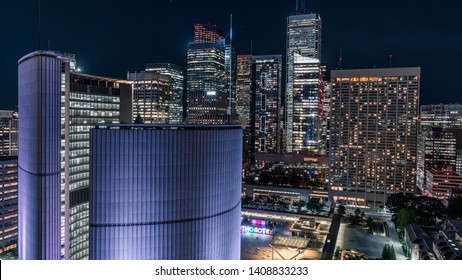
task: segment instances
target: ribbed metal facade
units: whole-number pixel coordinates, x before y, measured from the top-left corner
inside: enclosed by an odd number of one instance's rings
[[[242,129],[238,126],[205,126],[183,125],[178,126],[158,125],[116,125],[105,128],[96,128],[91,130],[90,181],[90,259],[232,259],[236,260],[240,258],[240,203],[242,156]]]
[[[61,169],[60,152],[61,135],[60,131],[61,107],[61,75],[64,60],[55,53],[42,51],[37,51],[24,57],[19,61],[18,78],[19,113],[22,117],[19,126],[19,259],[60,259],[60,196],[61,192],[60,183],[60,173]]]

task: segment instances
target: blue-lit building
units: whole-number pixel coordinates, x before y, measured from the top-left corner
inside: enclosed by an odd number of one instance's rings
[[[60,259],[61,230],[61,183],[60,179],[61,167],[61,106],[61,89],[62,68],[69,64],[70,57],[47,51],[37,51],[20,58],[18,69],[18,100],[21,117],[19,124],[19,151],[18,155],[19,171],[19,185],[24,187],[19,188],[19,259]]]
[[[131,259],[151,259],[236,260],[240,259],[240,229],[242,150],[242,130],[240,126],[224,125],[110,125],[97,127],[91,130],[90,179],[90,259],[98,260]]]
[[[89,239],[89,207],[88,198],[89,176],[89,131],[93,124],[100,123],[132,122],[132,86],[126,81],[89,75],[76,71],[75,56],[51,51],[36,51],[25,56],[19,60],[18,71],[18,79],[19,115],[23,115],[19,124],[19,153],[18,157],[19,171],[19,259],[87,259]]]

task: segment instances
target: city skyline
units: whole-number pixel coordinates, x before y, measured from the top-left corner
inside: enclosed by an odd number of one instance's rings
[[[184,67],[186,63],[187,42],[192,41],[193,24],[200,22],[217,24],[222,30],[229,30],[229,15],[233,14],[233,39],[237,54],[250,53],[252,39],[253,54],[260,55],[275,53],[285,54],[285,33],[287,16],[295,14],[295,1],[266,5],[261,0],[246,4],[242,1],[228,1],[215,3],[210,1],[196,1],[192,3],[178,0],[166,1],[159,3],[136,3],[128,7],[117,2],[108,7],[100,3],[92,3],[90,10],[87,0],[76,3],[41,1],[41,49],[56,49],[78,54],[77,61],[86,73],[96,73],[107,76],[124,78],[127,71],[135,71],[142,68],[146,63],[167,61]],[[323,19],[323,41],[322,64],[327,64],[328,69],[337,69],[339,56],[342,48],[342,69],[389,67],[389,54],[393,55],[392,67],[413,66],[422,66],[422,104],[455,102],[456,83],[446,83],[444,91],[439,90],[439,81],[446,77],[445,72],[453,72],[457,74],[461,58],[457,56],[456,47],[461,40],[456,27],[459,20],[455,14],[456,9],[441,4],[437,12],[428,1],[408,1],[399,5],[400,9],[394,8],[398,1],[389,1],[381,10],[369,2],[359,1],[354,3],[307,1],[307,9],[320,14]],[[20,57],[38,48],[38,3],[29,1],[18,1],[4,4],[2,19],[6,27],[5,42],[0,48],[6,56],[0,67],[1,81],[4,85],[2,109],[13,109],[17,102],[17,80],[15,68]],[[125,33],[134,38],[143,38],[142,44],[134,44],[132,40],[124,40]],[[428,16],[434,20],[428,21]]]
[[[457,59],[444,61],[458,45],[458,32],[446,33],[451,16],[428,15],[427,2],[379,3],[358,1],[353,4],[291,0],[278,3],[231,1],[226,2],[167,0],[157,3],[135,2],[123,7],[117,2],[102,6],[85,0],[63,7],[61,1],[36,0],[36,32],[23,32],[19,26],[15,33],[30,41],[36,40],[36,48],[17,44],[22,57],[15,61],[16,71],[5,70],[0,112],[7,112],[3,144],[11,156],[17,148],[17,158],[0,165],[5,175],[2,193],[11,201],[4,205],[17,207],[9,231],[17,230],[17,244],[13,240],[2,250],[19,259],[81,260],[92,259],[359,259],[462,259],[462,116],[453,80],[445,77],[458,74]],[[414,225],[436,227],[428,234],[433,239],[425,252],[410,252],[415,240],[407,235]],[[375,237],[356,244],[345,242],[353,232],[345,229],[348,224],[368,228],[367,235],[387,237],[387,244]],[[11,36],[2,47],[7,59],[0,66],[9,68]],[[35,7],[32,2],[21,15],[23,26],[33,24],[27,13]],[[17,73],[17,98],[9,88]],[[264,238],[254,242],[253,234],[264,234]],[[350,23],[343,22],[343,12],[350,16]],[[215,224],[220,230],[204,233]],[[402,211],[408,211],[413,218],[405,219]],[[358,245],[382,250],[356,249]],[[300,251],[292,257],[292,248]]]

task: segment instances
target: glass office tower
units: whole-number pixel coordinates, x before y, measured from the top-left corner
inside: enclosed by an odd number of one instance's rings
[[[185,119],[183,111],[185,98],[184,95],[184,77],[183,68],[174,64],[170,63],[150,63],[146,65],[146,71],[151,72],[156,72],[163,75],[169,76],[171,79],[171,89],[169,111],[169,124],[178,124],[183,123],[184,119]]]
[[[18,116],[17,112],[13,111],[5,110],[0,110],[0,156],[17,156],[17,149],[18,141],[17,137],[18,121]]]
[[[322,92],[320,91],[321,77],[320,65],[321,55],[321,38],[322,22],[319,14],[301,14],[288,17],[287,26],[287,50],[286,103],[286,148],[287,152],[300,151],[312,151],[319,152],[320,147],[320,127],[319,100],[322,100]]]
[[[161,124],[169,124],[171,115],[170,110],[171,100],[174,96],[172,94],[172,79],[170,76],[159,74],[158,72],[146,71],[130,73],[127,74],[127,79],[133,83],[133,116],[134,120],[139,114],[145,123]]]

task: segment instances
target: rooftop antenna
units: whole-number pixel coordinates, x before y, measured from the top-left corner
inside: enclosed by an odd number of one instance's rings
[[[342,49],[340,48],[339,54],[338,65],[339,69],[342,69],[343,56],[342,55]]]
[[[38,0],[38,50],[41,50],[41,2],[42,1]]]
[[[392,56],[393,58],[392,54],[389,54],[389,68],[392,68]]]
[[[299,0],[296,0],[296,15],[305,14],[306,12],[306,4],[305,0],[300,0],[300,2],[299,4]]]
[[[305,0],[301,0],[301,13],[304,14],[306,13],[306,5],[305,2],[306,4]]]
[[[232,39],[233,31],[232,33],[233,25],[233,16],[234,15],[230,14],[230,47],[229,61],[230,59],[229,68],[229,102],[229,112],[231,115],[233,111],[232,106],[232,79],[233,75],[232,71],[233,67],[232,68],[233,58],[233,54]]]

